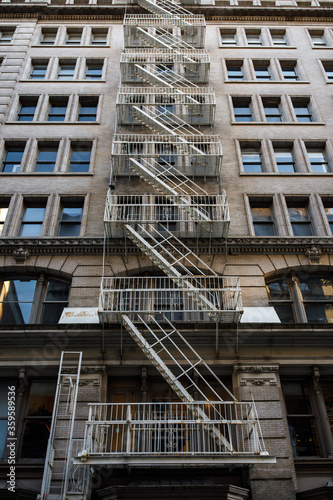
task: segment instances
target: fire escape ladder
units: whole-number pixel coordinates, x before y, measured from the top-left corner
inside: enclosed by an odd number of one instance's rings
[[[144,63],[141,65],[137,63],[135,66],[136,70],[136,74],[144,81],[152,85],[159,87],[167,87],[171,88],[180,87],[198,88],[198,86],[181,75],[171,70],[166,66],[162,64],[157,64],[151,65],[150,64],[148,68]]]
[[[180,375],[176,376],[169,368],[152,346],[125,313],[122,317],[124,326],[131,336],[140,347],[147,357],[183,402],[189,403],[191,410],[196,417],[202,421],[204,427],[209,433],[214,440],[228,452],[232,453],[234,451],[232,446],[228,439],[222,435],[217,427],[210,425],[205,426],[204,422],[210,420],[208,416],[200,406],[195,404],[195,400],[179,380],[181,376],[187,376],[188,372],[194,370],[198,373],[197,365],[202,362],[201,358],[197,355],[197,363],[193,364],[187,357],[183,355],[187,364],[187,368],[182,367],[168,350],[169,355],[176,363],[179,370],[180,368]],[[164,339],[158,339],[151,328],[140,318],[145,328],[157,339],[154,344],[164,351],[168,349],[163,344],[163,340],[167,339],[171,339],[171,335],[166,333],[160,325],[159,330],[164,334]],[[191,386],[195,385],[198,390],[200,388],[188,377]],[[181,335],[174,327],[170,334],[177,333]],[[222,401],[215,391],[211,388],[218,398],[218,400]],[[220,415],[222,421],[224,416]],[[207,396],[204,400],[208,401]]]
[[[75,494],[81,498],[87,485],[85,467],[78,468],[72,465],[73,448],[73,435],[79,382],[82,360],[82,352],[62,352],[59,369],[57,385],[52,417],[52,421],[46,456],[41,492],[41,499],[56,500],[62,500],[66,498],[68,493],[75,490]]]
[[[170,49],[177,50],[185,49],[189,50],[193,50],[192,46],[183,40],[171,34],[165,29],[161,28],[157,28],[155,33],[151,33],[151,31],[147,28],[137,27],[137,33],[139,38],[145,42],[150,46],[154,48]]]
[[[183,16],[185,15],[190,16],[194,15],[189,11],[180,6],[180,1],[159,0],[158,2],[150,0],[139,0],[138,4],[153,14],[164,16],[168,16],[172,15],[173,18],[177,18],[179,16]]]
[[[203,134],[173,113],[167,110],[161,112],[156,107],[140,106],[133,105],[133,114],[137,121],[138,121],[155,132],[164,135],[190,135],[194,136],[203,135]]]

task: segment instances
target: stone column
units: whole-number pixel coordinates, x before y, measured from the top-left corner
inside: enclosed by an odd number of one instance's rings
[[[259,363],[261,364],[240,364],[234,365],[234,393],[240,401],[252,401],[253,396],[258,414],[266,449],[270,455],[276,457],[277,464],[271,464],[259,463],[249,467],[249,478],[252,495],[252,500],[295,500],[296,475],[294,467],[293,456],[285,410],[278,372],[278,365]]]

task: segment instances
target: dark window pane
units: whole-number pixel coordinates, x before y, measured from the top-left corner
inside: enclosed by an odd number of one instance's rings
[[[288,417],[289,430],[290,434],[291,440],[294,456],[320,456],[319,450],[315,443],[317,442],[315,427],[314,422],[314,418],[300,417]]]
[[[274,303],[274,308],[281,322],[282,323],[286,323],[286,324],[295,322],[292,308],[291,304],[278,304]]]
[[[40,207],[27,207],[23,219],[24,222],[30,221],[29,222],[41,221],[42,222],[44,217],[45,209],[46,208]]]
[[[44,458],[46,454],[47,445],[48,441],[51,422],[51,418],[40,418],[25,422],[21,451],[21,458]]]
[[[288,283],[286,279],[278,279],[280,280],[275,280],[275,281],[266,285],[269,297],[269,299],[274,300],[279,300],[290,299],[289,289],[288,287]]]
[[[0,324],[27,324],[29,322],[37,280],[13,279],[15,280],[8,280],[4,281],[1,294],[2,300],[2,306],[0,310]]]
[[[263,223],[257,224],[259,223],[254,223],[254,227],[255,235],[258,236],[274,236],[275,234],[274,225],[275,224],[271,223],[266,222],[268,223]]]
[[[59,280],[54,279],[50,279],[48,283],[47,293],[45,298],[44,305],[42,321],[43,324],[56,323],[58,322],[64,307],[66,307],[68,303],[68,298],[69,294],[70,286],[69,284]]]
[[[312,304],[306,303],[304,304],[307,317],[309,323],[333,323],[333,304],[315,303]]]
[[[296,223],[298,224],[292,223],[292,225],[291,223],[294,236],[310,236],[313,234],[310,222],[306,223]]]

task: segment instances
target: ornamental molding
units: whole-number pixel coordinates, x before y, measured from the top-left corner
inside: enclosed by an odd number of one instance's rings
[[[252,373],[274,373],[279,371],[279,365],[234,365],[234,372],[237,373],[241,372]]]
[[[318,264],[320,260],[320,257],[322,253],[322,250],[319,248],[315,246],[311,246],[313,247],[309,248],[305,251],[305,255],[307,256],[310,262],[310,264]]]
[[[30,252],[26,249],[22,247],[18,247],[20,248],[16,248],[13,252],[13,256],[16,262],[17,263],[24,264],[26,260],[30,257]]]
[[[240,381],[240,386],[243,387],[249,385],[253,385],[259,387],[265,385],[273,386],[277,386],[277,382],[275,378],[271,378],[267,377],[268,378],[242,378]]]

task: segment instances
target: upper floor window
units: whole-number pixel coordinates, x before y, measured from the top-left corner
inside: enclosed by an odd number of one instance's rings
[[[253,46],[261,46],[262,44],[261,31],[259,30],[246,30],[246,34],[247,44]]]
[[[6,27],[1,27],[0,30],[0,43],[1,45],[10,44],[12,40],[14,33],[14,28]]]
[[[59,236],[67,237],[78,236],[80,235],[81,224],[83,207],[82,202],[77,202],[63,201],[60,221],[59,228]]]
[[[305,123],[313,121],[313,117],[311,112],[310,109],[310,98],[296,98],[292,97],[291,99],[292,101],[296,117],[298,122],[302,122]]]
[[[326,38],[324,30],[308,30],[309,34],[311,38],[312,43],[314,47],[325,47],[327,44]]]
[[[322,64],[324,68],[326,76],[328,81],[333,81],[333,61],[322,61]]]
[[[241,143],[241,155],[242,159],[243,169],[245,173],[257,173],[262,172],[263,168],[262,162],[261,147],[260,143],[250,143],[243,142],[245,143]]]
[[[250,201],[252,217],[254,232],[256,236],[273,236],[276,234],[272,214],[272,206],[269,200],[263,201]]]
[[[24,237],[38,237],[41,235],[44,218],[45,212],[45,204],[39,203],[31,203],[25,207],[21,225],[19,236]]]
[[[61,122],[65,120],[67,109],[68,101],[68,97],[63,97],[59,98],[55,97],[51,97],[53,98],[50,98],[50,105],[48,115],[48,121],[59,121]]]
[[[298,81],[299,77],[296,69],[297,67],[296,62],[294,61],[281,61],[280,59],[280,65],[284,80],[289,81]]]
[[[6,203],[0,202],[0,237],[2,233],[8,212],[8,204]]]
[[[91,155],[91,143],[83,143],[77,142],[79,143],[71,143],[71,157],[69,170],[74,173],[75,172],[87,172],[89,171]]]
[[[45,78],[48,65],[48,63],[47,62],[43,62],[39,61],[41,62],[35,62],[37,63],[32,62],[32,67],[30,75],[30,79],[37,80],[42,80]]]
[[[253,63],[254,65],[254,69],[256,77],[257,80],[262,81],[270,81],[271,79],[270,66],[269,61],[267,62],[254,61]]]
[[[98,97],[81,97],[79,101],[79,108],[78,121],[83,121],[87,122],[96,121],[97,113],[98,101]]]
[[[287,46],[288,44],[288,42],[285,30],[270,30],[270,34],[272,39],[272,42],[274,46]]]
[[[75,62],[60,62],[59,66],[58,75],[58,79],[61,80],[72,80],[74,77],[75,70],[76,64]]]
[[[80,45],[81,43],[82,33],[82,29],[67,29],[67,33],[66,42],[67,45]]]
[[[57,157],[58,149],[58,145],[51,144],[47,145],[48,144],[39,145],[35,171],[40,173],[41,172],[53,172],[55,167]]]
[[[227,30],[220,30],[221,38],[222,45],[230,46],[234,46],[237,45],[237,38],[236,31],[234,30],[229,30],[225,29]]]
[[[330,201],[324,201],[324,208],[328,223],[329,224],[332,235],[333,235],[333,203]]]
[[[69,283],[57,278],[46,277],[42,274],[38,276],[8,276],[2,280],[0,300],[0,324],[11,324],[15,325],[19,324],[40,323],[57,323],[61,315],[63,308],[67,307],[70,287]]]
[[[289,217],[294,237],[295,236],[312,236],[313,234],[311,220],[309,216],[309,212],[307,204],[303,202],[299,202],[291,200],[287,202]]]
[[[228,78],[229,80],[238,81],[242,81],[244,78],[243,67],[243,63],[240,61],[229,61],[225,64],[227,64],[227,70]]]
[[[16,145],[6,144],[4,160],[2,166],[2,172],[10,172],[14,173],[19,172],[25,148],[25,145],[21,144]]]
[[[94,45],[99,45],[97,46],[106,45],[107,43],[107,39],[108,31],[107,29],[99,28],[93,28],[92,31],[91,40],[91,44]]]
[[[103,68],[103,63],[101,62],[95,61],[97,62],[87,62],[86,69],[85,78],[89,80],[99,80],[102,78]]]
[[[21,97],[20,100],[20,106],[17,118],[18,121],[22,121],[27,122],[33,121],[35,113],[38,100],[38,98],[36,97]]]
[[[232,99],[233,103],[235,121],[238,122],[249,122],[253,121],[253,119],[251,107],[251,98],[241,98],[235,97]]]
[[[306,144],[307,152],[308,156],[311,166],[312,172],[317,173],[327,173],[329,170],[328,165],[328,161],[326,157],[325,147],[324,145],[314,148],[312,144]]]
[[[281,101],[279,97],[267,98],[263,97],[262,100],[264,108],[265,116],[267,122],[281,122],[282,120],[282,113],[280,109],[280,101]]]
[[[54,45],[55,43],[58,29],[56,28],[42,28],[40,42],[40,44],[45,45]]]
[[[293,154],[293,146],[288,144],[286,147],[280,146],[278,142],[274,147],[274,154],[278,172],[283,173],[292,173],[296,171],[295,166],[295,162]]]

